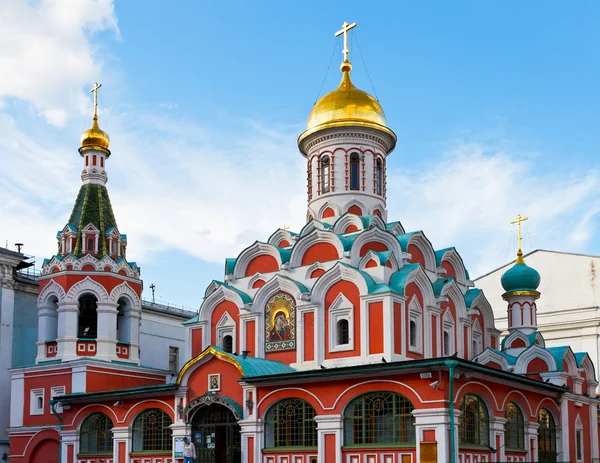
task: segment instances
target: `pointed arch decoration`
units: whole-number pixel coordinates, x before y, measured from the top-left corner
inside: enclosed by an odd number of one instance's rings
[[[44,306],[46,303],[49,297],[53,295],[57,297],[59,302],[61,302],[66,298],[66,294],[63,288],[52,279],[44,288],[40,293],[38,297],[38,307]]]
[[[242,407],[234,400],[226,396],[212,393],[207,393],[193,399],[184,407],[183,418],[185,423],[190,423],[190,418],[198,409],[215,404],[222,405],[231,411],[237,420],[241,420],[243,417]]]
[[[65,299],[67,302],[76,303],[80,295],[84,293],[91,293],[97,298],[98,302],[109,302],[108,294],[105,288],[97,282],[93,280],[89,277],[86,277],[85,279],[72,286],[68,292]]]

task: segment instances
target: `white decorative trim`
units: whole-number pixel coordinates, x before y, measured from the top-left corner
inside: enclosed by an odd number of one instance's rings
[[[314,271],[319,269],[324,271],[325,273],[327,269],[324,264],[318,261],[308,267],[308,268],[305,275],[305,280],[311,280],[312,278],[311,276]]]
[[[319,230],[324,231],[325,227],[323,223],[313,218],[304,225],[299,234],[299,238],[301,238],[308,235],[314,231],[315,230]]]
[[[350,300],[342,293],[340,293],[328,309],[329,343],[329,352],[352,351],[354,348],[354,341],[355,337],[354,328],[354,307]],[[348,323],[348,343],[339,345],[337,337],[337,323],[342,320],[346,320]]]
[[[356,226],[358,230],[350,233],[354,233],[365,230],[362,219],[357,215],[347,212],[339,217],[334,224],[333,229],[334,233],[339,234],[344,234],[346,229],[351,225]]]
[[[312,290],[312,301],[317,303],[324,304],[325,296],[330,287],[337,282],[344,280],[349,281],[354,284],[359,288],[360,294],[364,295],[368,295],[368,287],[363,275],[356,268],[344,265],[338,262],[317,280]]]
[[[545,349],[534,344],[521,353],[518,357],[514,367],[514,372],[518,374],[523,374],[527,372],[528,365],[533,359],[538,358],[544,360],[548,367],[548,371],[552,372],[557,370],[556,363],[551,353]]]
[[[360,207],[361,211],[361,212],[360,216],[364,216],[367,215],[367,209],[365,205],[359,201],[355,199],[347,203],[344,207],[344,214],[349,213],[349,209],[354,206]],[[351,191],[359,191],[357,190],[348,190]]]
[[[442,329],[441,350],[443,356],[451,356],[456,350],[455,344],[456,328],[456,324],[451,312],[449,308],[444,312],[442,323]],[[448,337],[449,341],[447,350],[446,352],[444,338],[445,333],[448,333]]]
[[[399,242],[395,236],[388,232],[383,230],[378,227],[374,227],[362,233],[354,240],[350,254],[351,258],[351,265],[357,267],[361,259],[360,252],[362,247],[366,244],[371,242],[375,242],[383,244],[396,256],[402,256],[402,250]]]
[[[133,308],[140,308],[141,302],[138,295],[133,289],[127,282],[123,282],[123,283],[115,287],[111,292],[109,297],[111,302],[116,304],[121,297],[125,296],[129,298]]]
[[[44,415],[45,399],[45,392],[44,388],[30,389],[30,415]],[[41,407],[39,400],[41,397]]]
[[[510,371],[511,367],[505,357],[499,354],[490,348],[487,348],[473,360],[480,364],[485,365],[490,362],[496,363],[500,365],[504,371]]]
[[[314,231],[298,240],[294,246],[290,258],[290,269],[302,266],[302,260],[305,253],[312,246],[319,243],[328,243],[334,245],[338,253],[338,260],[344,255],[344,247],[339,237],[334,233],[317,230]]]
[[[89,277],[86,277],[85,279],[72,286],[65,298],[65,302],[77,302],[80,296],[85,293],[91,293],[97,297],[98,303],[109,302],[108,294],[103,286]]]
[[[53,398],[59,396],[66,394],[66,387],[64,386],[52,386],[51,389],[50,395],[51,399],[55,399]],[[60,401],[56,404],[55,409],[57,413],[62,413],[63,411],[63,407],[61,402]]]
[[[463,260],[455,248],[449,248],[443,255],[440,261],[440,267],[442,262],[447,261],[451,266],[454,269],[456,281],[463,286],[467,286],[466,271]]]
[[[430,242],[426,237],[423,232],[418,231],[413,233],[410,237],[407,243],[407,247],[406,252],[409,252],[407,248],[411,245],[416,246],[420,251],[424,258],[424,266],[427,271],[435,272],[437,267],[436,262],[435,255],[433,247]]]
[[[201,306],[199,313],[199,321],[204,321],[210,324],[212,317],[212,313],[219,304],[227,300],[235,304],[240,310],[244,308],[244,303],[238,293],[225,285],[220,285],[217,289],[208,296],[205,299]]]
[[[38,297],[38,307],[45,306],[49,297],[53,295],[58,298],[58,302],[62,302],[65,298],[66,294],[63,288],[52,279],[44,288],[40,293]]]
[[[407,343],[409,351],[421,354],[423,353],[423,311],[417,297],[414,295],[408,305],[408,321],[407,325],[409,334]],[[416,344],[412,345],[410,341],[410,322],[414,322],[416,326]]]
[[[214,344],[218,345],[222,349],[224,349],[224,337],[228,335],[232,337],[232,352],[238,352],[237,339],[236,335],[237,333],[237,327],[235,322],[233,318],[226,312],[225,312],[219,321],[216,326],[216,340],[213,340]]]
[[[279,245],[283,240],[288,241],[292,246],[294,241],[294,236],[287,230],[281,229],[276,230],[268,239],[267,243],[274,246],[279,247]]]
[[[266,255],[273,257],[277,261],[278,269],[281,267],[282,263],[281,255],[279,252],[277,247],[271,244],[255,241],[252,245],[247,248],[237,257],[233,271],[233,275],[234,279],[242,278],[246,277],[247,268],[250,262],[259,256]]]
[[[321,207],[318,212],[318,219],[321,220],[326,219],[330,219],[333,217],[339,216],[340,214],[338,206],[336,204],[329,201],[326,201]],[[327,208],[331,208],[334,212],[334,216],[326,218],[322,217],[324,213]],[[324,196],[322,192],[320,196]],[[331,176],[331,171],[330,173],[330,178]],[[324,193],[327,194],[329,193]]]

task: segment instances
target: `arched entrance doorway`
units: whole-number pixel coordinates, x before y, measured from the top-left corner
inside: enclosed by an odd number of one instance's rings
[[[37,444],[31,455],[30,463],[59,463],[59,442],[55,440],[51,439],[46,439]]]
[[[229,408],[216,402],[212,404],[198,408],[191,419],[192,439],[196,448],[196,458],[195,463],[241,463],[241,442],[240,427],[237,419]]]

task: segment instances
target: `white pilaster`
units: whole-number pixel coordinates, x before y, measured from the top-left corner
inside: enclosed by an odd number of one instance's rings
[[[424,441],[424,431],[435,431],[437,446],[437,463],[446,463],[450,461],[450,446],[449,437],[450,421],[449,410],[444,408],[439,408],[435,409],[429,409],[413,410],[412,414],[415,416],[416,448],[416,461],[420,461],[420,449],[419,442]],[[458,423],[459,410],[455,410],[455,422]],[[455,424],[455,435],[458,436],[458,426]],[[458,455],[457,446],[455,446],[456,455]],[[458,462],[458,458],[455,460]]]
[[[58,326],[57,341],[58,353],[57,358],[63,361],[74,360],[77,356],[76,347],[77,341],[78,319],[79,311],[77,302],[60,302],[57,309],[58,317]]]
[[[123,427],[112,427],[113,441],[113,457],[115,462],[122,463],[129,463],[130,459],[129,455],[132,450],[131,430],[127,426]],[[119,460],[119,447],[120,443],[125,443],[125,460],[123,461]]]
[[[501,418],[494,418],[490,423],[490,446],[495,449],[496,449],[496,453],[492,455],[492,460],[498,462],[502,462],[506,460],[505,455],[505,432],[504,427],[507,419]],[[497,444],[499,437],[499,445]]]
[[[17,427],[23,425],[24,405],[25,402],[24,397],[24,373],[11,372],[10,377],[10,395],[6,398],[10,397],[10,427]]]
[[[117,304],[108,302],[97,302],[97,313],[98,321],[97,325],[96,352],[96,358],[107,361],[116,360],[116,336]]]
[[[557,452],[559,452],[559,460],[564,461],[569,461],[569,448],[569,431],[570,423],[569,418],[568,403],[568,399],[562,396],[560,404],[560,422],[561,426],[560,433],[560,446],[557,445]],[[575,416],[572,421],[575,422]]]
[[[343,428],[343,416],[338,414],[339,415],[319,415],[315,416],[315,422],[317,423],[318,443],[318,459],[319,463],[342,463],[342,453],[341,449],[343,444],[342,440]],[[335,435],[336,445],[335,443],[336,453],[335,462],[325,461],[325,435]]]

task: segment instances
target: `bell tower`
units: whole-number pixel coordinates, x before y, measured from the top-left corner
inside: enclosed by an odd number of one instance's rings
[[[335,35],[344,37],[343,60],[341,66],[342,77],[338,88],[319,99],[311,111],[306,130],[298,139],[299,150],[307,158],[307,183],[308,203],[307,220],[315,219],[331,223],[345,213],[350,213],[363,216],[376,214],[386,220],[386,157],[395,147],[396,135],[387,125],[384,111],[377,99],[354,86],[350,77],[352,66],[349,60],[348,33],[357,25],[345,23]]]
[[[108,134],[98,127],[98,90],[102,86],[96,83],[92,90],[94,97],[94,109],[92,127],[83,133],[79,152],[83,160],[82,184],[67,224],[57,234],[58,253],[43,263],[38,302],[38,351],[36,363],[59,360],[66,361],[87,357],[108,361],[121,361],[139,365],[139,321],[141,317],[141,299],[142,283],[139,269],[135,263],[126,260],[127,236],[119,232],[106,185],[108,180],[106,164],[111,154],[109,147],[110,142]]]

